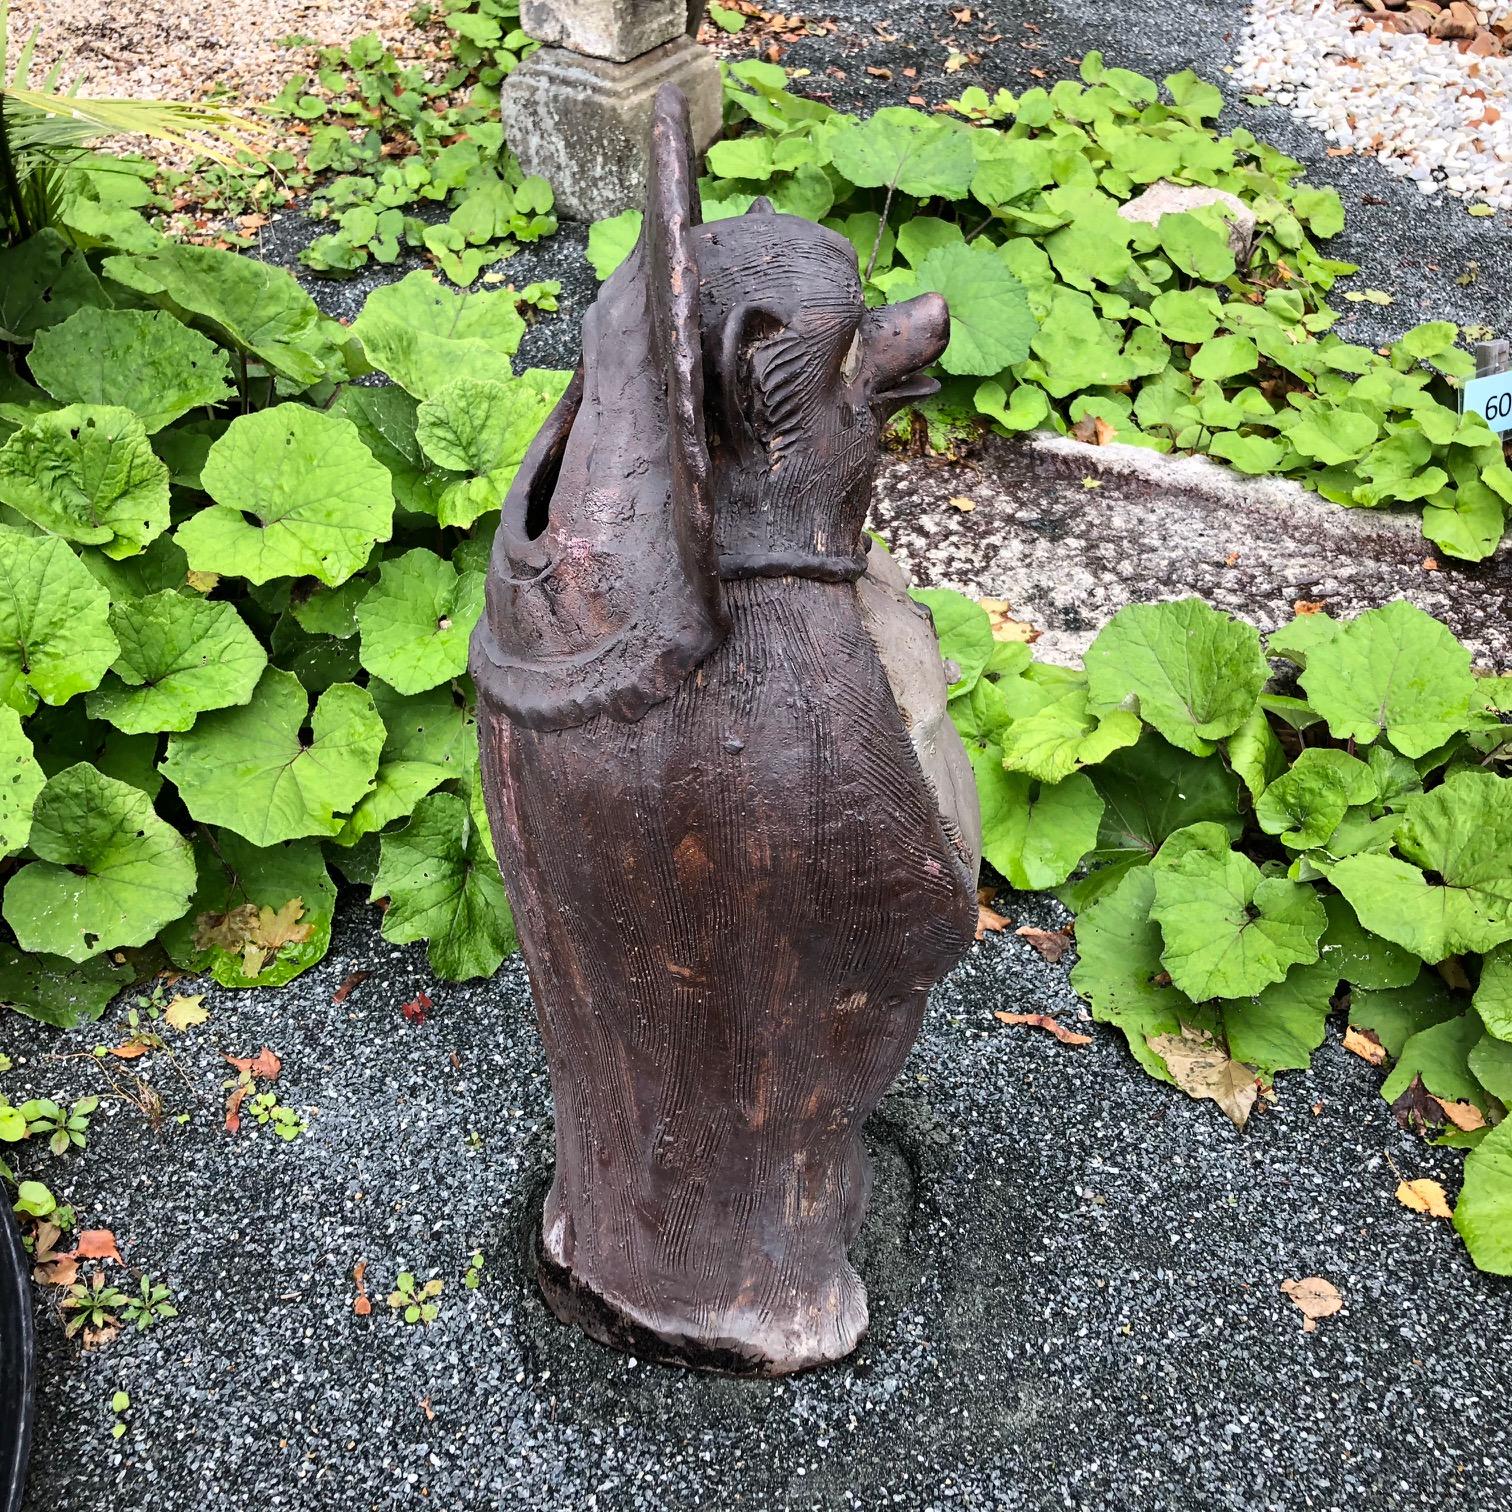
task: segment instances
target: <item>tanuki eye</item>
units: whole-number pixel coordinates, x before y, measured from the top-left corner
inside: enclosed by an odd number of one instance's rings
[[[859,329],[854,336],[843,359],[840,371],[841,380],[846,383],[852,383],[859,374],[862,360],[862,345]]]

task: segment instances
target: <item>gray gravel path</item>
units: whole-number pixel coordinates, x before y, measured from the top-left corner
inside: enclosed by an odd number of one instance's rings
[[[1081,1014],[1065,975],[1012,935],[989,939],[936,993],[921,1042],[870,1128],[878,1188],[856,1258],[872,1292],[872,1334],[847,1364],[781,1384],[726,1381],[637,1364],[588,1343],[545,1313],[521,1261],[549,1167],[549,1102],[522,971],[511,963],[493,983],[453,988],[433,982],[418,951],[383,944],[372,911],[347,902],[328,961],[282,992],[209,993],[210,1022],[176,1039],[180,1075],[160,1057],[139,1065],[163,1094],[170,1115],[155,1134],[138,1114],[107,1101],[84,1154],[35,1171],[69,1192],[85,1223],[113,1227],[127,1263],[173,1285],[182,1317],[83,1354],[44,1313],[42,1422],[28,1506],[36,1512],[186,1511],[219,1504],[338,1512],[417,1505],[448,1509],[945,1508],[1502,1509],[1511,1474],[1512,1284],[1476,1274],[1451,1230],[1394,1202],[1395,1171],[1455,1183],[1458,1159],[1399,1132],[1376,1091],[1377,1074],[1329,1040],[1310,1072],[1284,1078],[1279,1103],[1240,1136],[1215,1112],[1139,1074],[1114,1034],[1097,1026],[1084,1050],[991,1019],[996,1008]],[[279,1096],[314,1118],[307,1134],[287,1145],[263,1129],[223,1132],[220,1051],[247,1055],[266,1042],[284,1058]],[[7,1020],[8,1092],[83,1093],[98,1075],[88,1061],[53,1059],[113,1037],[112,1026],[61,1037]],[[436,1325],[407,1328],[382,1301],[400,1267],[446,1280]],[[1280,1282],[1318,1274],[1336,1284],[1346,1306],[1307,1335]],[[1009,897],[1003,906],[1023,924],[1062,918],[1049,900]],[[405,1020],[398,1005],[424,986],[436,1004],[423,1027]],[[362,1259],[374,1314],[354,1316],[352,1266]],[[128,1434],[112,1441],[111,1393],[129,1390]],[[460,1277],[475,1245],[487,1255],[482,1287],[469,1293]],[[375,973],[340,1006],[331,997],[351,969]]]

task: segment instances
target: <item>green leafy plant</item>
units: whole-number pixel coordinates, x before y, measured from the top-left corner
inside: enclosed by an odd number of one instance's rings
[[[471,285],[487,265],[556,229],[551,188],[542,179],[525,175],[506,146],[497,116],[499,82],[536,46],[518,27],[518,0],[457,0],[433,14],[445,28],[453,66],[432,81],[420,67],[404,67],[373,32],[345,46],[320,49],[316,72],[290,76],[272,105],[272,113],[309,123],[311,131],[301,177],[317,182],[310,201],[313,212],[335,224],[300,256],[315,271],[345,276],[373,261],[392,265],[405,251],[424,250],[456,285]]]
[[[466,1289],[475,1291],[480,1287],[484,1269],[484,1256],[482,1250],[473,1251],[464,1274],[463,1283]]]
[[[1512,1274],[1512,1165],[1506,1157],[1512,1089],[1512,677],[1475,675],[1468,653],[1443,624],[1402,600],[1342,622],[1322,613],[1300,617],[1268,638],[1195,599],[1127,607],[1093,641],[1079,670],[1035,662],[1026,643],[996,640],[987,611],[957,593],[924,589],[947,659],[960,671],[948,704],[978,779],[986,861],[1017,888],[1054,891],[1076,914],[1077,963],[1070,978],[1098,1020],[1117,1026],[1148,1073],[1217,1102],[1241,1127],[1278,1073],[1307,1066],[1335,1009],[1345,1010],[1353,1046],[1390,1070],[1382,1091],[1401,1121],[1471,1152],[1455,1221],[1478,1265]]]
[[[292,1142],[308,1129],[308,1123],[301,1118],[295,1110],[280,1103],[272,1091],[264,1091],[252,1096],[247,1103],[248,1114],[260,1125],[270,1127],[277,1136],[287,1142]]]
[[[119,1305],[121,1316],[127,1324],[143,1332],[163,1322],[178,1316],[178,1310],[172,1301],[171,1291],[166,1285],[155,1283],[144,1273],[140,1279],[136,1293],[126,1293]]]
[[[85,1328],[93,1330],[112,1329],[119,1326],[121,1316],[132,1300],[129,1294],[106,1282],[103,1273],[96,1273],[89,1281],[71,1284],[59,1305],[66,1319],[65,1334],[71,1338]]]
[[[8,47],[8,3],[0,0],[0,244],[19,242],[48,226],[61,229],[81,245],[92,245],[102,234],[119,233],[123,224],[142,237],[150,234],[144,224],[136,232],[132,209],[150,198],[135,164],[92,157],[82,149],[104,135],[134,135],[195,148],[223,165],[239,152],[252,159],[248,144],[265,127],[220,105],[133,99],[89,99],[59,88],[61,63],[36,82],[30,80],[36,36],[35,30],[12,59]]]
[[[1419,324],[1385,352],[1340,340],[1326,295],[1354,266],[1325,256],[1316,245],[1342,229],[1345,212],[1335,191],[1306,185],[1300,164],[1242,130],[1219,136],[1212,127],[1222,94],[1187,70],[1157,83],[1087,53],[1079,78],[1013,94],[967,89],[947,116],[890,106],[861,121],[789,91],[782,68],[751,60],[726,69],[728,137],[710,149],[702,193],[705,220],[742,213],[762,194],[780,211],[821,221],[854,242],[871,303],[891,302],[934,289],[951,304],[953,337],[939,365],[943,390],[898,424],[924,423],[937,446],[983,423],[1002,435],[1041,427],[1168,451],[1207,453],[1246,473],[1287,475],[1348,507],[1419,507],[1426,535],[1447,555],[1473,561],[1488,556],[1502,536],[1512,485],[1503,445],[1477,414],[1459,415],[1456,387],[1474,368],[1451,322]],[[1164,182],[1231,195],[1255,221],[1254,247],[1236,257],[1228,201],[1138,221],[1119,210],[1152,185]],[[588,256],[602,278],[630,251],[640,214],[630,210],[591,228]]]
[[[111,1413],[115,1419],[111,1428],[111,1437],[118,1440],[126,1434],[128,1427],[125,1416],[131,1404],[129,1393],[124,1390],[118,1390],[112,1394],[110,1406]]]
[[[16,1110],[25,1123],[27,1135],[46,1135],[50,1151],[55,1155],[66,1154],[70,1148],[83,1149],[87,1143],[86,1135],[90,1118],[99,1105],[99,1097],[90,1096],[76,1100],[67,1110],[51,1099],[30,1100]],[[0,1109],[0,1138],[4,1137],[3,1128],[4,1112]]]
[[[430,1325],[439,1314],[440,1306],[439,1299],[444,1289],[444,1281],[438,1277],[419,1284],[414,1274],[406,1271],[398,1275],[395,1289],[387,1297],[388,1307],[401,1314],[405,1323]]]
[[[466,642],[482,606],[483,565],[504,492],[566,375],[513,368],[524,323],[512,291],[454,294],[423,271],[374,293],[350,331],[323,316],[290,276],[230,252],[163,242],[139,251],[74,247],[47,230],[0,255],[0,798],[0,994],[24,1012],[62,1026],[97,1017],[114,994],[167,961],[235,986],[279,984],[323,958],[337,893],[330,867],[389,901],[383,929],[393,941],[427,938],[436,969],[452,975],[490,973],[515,942],[481,807]],[[289,1138],[299,1121],[268,1111],[277,1132]],[[355,385],[378,366],[396,385]]]

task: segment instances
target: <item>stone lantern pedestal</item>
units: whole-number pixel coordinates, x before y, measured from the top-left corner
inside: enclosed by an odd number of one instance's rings
[[[541,175],[552,185],[559,215],[591,221],[641,203],[645,180],[645,143],[656,91],[665,83],[677,84],[688,99],[695,149],[701,154],[718,134],[721,117],[721,86],[716,63],[688,34],[692,9],[687,0],[522,0],[521,26],[544,44],[504,81],[500,107],[508,141],[527,173]]]

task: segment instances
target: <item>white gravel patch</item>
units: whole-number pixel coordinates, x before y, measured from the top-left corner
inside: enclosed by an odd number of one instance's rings
[[[1268,96],[1341,147],[1377,156],[1390,173],[1414,180],[1426,196],[1444,190],[1512,211],[1512,58],[1472,56],[1421,35],[1388,33],[1374,28],[1355,29],[1359,13],[1340,8],[1333,0],[1257,0],[1249,9],[1244,38],[1236,57],[1235,78],[1240,87]]]

